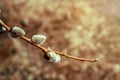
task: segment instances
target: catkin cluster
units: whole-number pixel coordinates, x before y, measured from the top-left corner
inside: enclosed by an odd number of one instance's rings
[[[59,62],[61,60],[61,56],[57,54],[51,50],[50,49],[49,47],[47,53],[44,54],[44,59],[48,60],[50,62]],[[18,38],[25,35],[25,32],[22,28],[15,26],[11,28],[8,33],[11,38]],[[31,42],[36,44],[39,45],[43,45],[44,44],[46,40],[46,36],[45,35],[37,34],[35,36],[34,34],[31,38]],[[0,28],[0,32],[3,32],[7,30],[5,28],[1,26]]]

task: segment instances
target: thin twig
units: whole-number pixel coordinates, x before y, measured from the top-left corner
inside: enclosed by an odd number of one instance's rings
[[[80,58],[72,56],[69,55],[64,53],[52,50],[51,51],[55,52],[55,53],[65,57],[77,60],[82,61],[95,62],[99,60],[96,59],[92,59]],[[20,38],[25,41],[36,47],[40,49],[44,52],[47,53],[49,51],[51,50],[40,45],[36,44],[31,41],[31,39],[30,39],[25,36],[21,36]],[[10,31],[10,27],[5,24],[2,20],[0,20],[0,24],[5,28],[7,28],[5,29],[9,32]]]

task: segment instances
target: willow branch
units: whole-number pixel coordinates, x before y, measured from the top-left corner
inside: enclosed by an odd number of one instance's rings
[[[54,52],[57,54],[58,54],[65,57],[77,60],[82,61],[95,62],[99,60],[95,59],[92,59],[80,58],[72,56],[69,55],[64,53],[52,50]],[[32,39],[30,39],[25,36],[21,36],[20,38],[25,41],[36,47],[40,49],[45,53],[46,53],[50,50],[49,49],[37,44],[34,43],[30,40]],[[0,24],[5,28],[7,28],[5,29],[9,32],[10,31],[10,27],[5,24],[2,20],[0,20]]]

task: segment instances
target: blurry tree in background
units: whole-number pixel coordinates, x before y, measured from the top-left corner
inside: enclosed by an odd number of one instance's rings
[[[57,63],[51,63],[44,60],[42,52],[29,44],[19,39],[10,39],[6,33],[0,33],[0,80],[119,80],[120,78],[120,41],[120,30],[119,25],[120,27],[119,18],[120,20],[119,13],[119,0],[92,0],[94,1],[86,0],[35,0],[0,0],[0,18],[11,27],[16,25],[21,27],[26,31],[28,38],[35,34],[43,34],[47,36],[47,40],[44,46],[49,46],[53,49],[63,52],[66,52],[71,55],[80,57],[91,58],[98,57],[100,62],[93,63],[81,62],[63,57],[61,62]]]

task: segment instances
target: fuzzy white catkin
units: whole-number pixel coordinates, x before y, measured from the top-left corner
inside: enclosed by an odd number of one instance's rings
[[[6,28],[2,27],[2,30],[5,31],[6,31]]]
[[[6,28],[2,27],[1,26],[0,32],[2,32],[6,31]]]
[[[6,28],[2,27],[2,31],[6,31]]]
[[[53,52],[48,52],[47,55],[49,56],[50,60],[48,61],[53,62],[59,62],[61,59],[60,55],[57,54]]]
[[[25,32],[22,28],[15,26],[10,30],[10,36],[12,37],[16,37],[14,38],[19,37],[25,35]]]
[[[42,35],[38,35],[40,34],[36,35],[33,35],[32,38],[32,42],[36,43],[40,45],[42,45],[46,40],[46,36]]]

